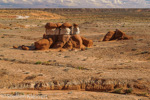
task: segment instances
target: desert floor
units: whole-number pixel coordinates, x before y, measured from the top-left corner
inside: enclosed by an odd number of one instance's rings
[[[76,100],[74,99],[89,100],[93,99],[102,100],[150,100],[150,9],[51,9],[29,10],[7,10],[0,10],[0,89],[0,98],[8,100],[11,98],[6,94],[11,94],[13,99],[19,100],[21,97],[13,93],[17,92],[20,95],[24,95],[31,94],[36,95],[35,98],[23,98],[30,99],[35,99],[37,95],[46,95],[48,99],[67,99]],[[92,48],[88,48],[84,51],[79,50],[59,52],[52,49],[45,51],[26,51],[19,49],[13,49],[13,45],[19,46],[24,45],[29,46],[34,45],[34,42],[42,38],[42,36],[45,32],[44,25],[48,22],[63,22],[78,23],[80,27],[81,35],[94,41],[94,44]],[[131,40],[116,41],[104,42],[102,40],[106,33],[111,30],[116,31],[114,30],[119,29],[123,31],[128,35],[132,36],[135,39]],[[31,16],[28,19],[16,19],[16,15],[26,16],[25,15]]]

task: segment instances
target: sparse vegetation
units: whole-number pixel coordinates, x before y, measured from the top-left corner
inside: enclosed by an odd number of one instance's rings
[[[143,96],[148,97],[149,95],[150,94],[146,92],[144,93],[139,93],[136,95],[140,96]]]
[[[0,67],[0,88],[9,87],[16,89],[20,89],[20,87],[27,88],[34,87],[36,82],[43,81],[50,81],[43,84],[38,84],[39,87],[49,89],[56,88],[60,89],[60,85],[68,83],[68,81],[70,85],[74,79],[74,84],[86,83],[85,87],[91,91],[105,91],[110,88],[107,92],[112,92],[117,94],[117,96],[123,96],[118,94],[121,94],[128,99],[128,93],[135,96],[136,92],[145,92],[138,95],[139,96],[148,96],[149,82],[149,66],[150,56],[149,45],[150,41],[149,28],[148,24],[150,21],[150,15],[149,11],[143,9],[143,12],[139,13],[133,12],[136,10],[125,9],[107,9],[109,10],[101,9],[60,9],[62,10],[57,9],[53,10],[45,9],[41,9],[41,11],[34,11],[32,16],[32,10],[33,9],[29,10],[31,17],[27,20],[17,20],[12,18],[0,16],[0,23],[5,27],[0,27],[1,32],[0,35],[1,40],[0,45],[0,59],[1,63]],[[20,44],[29,45],[34,46],[34,42],[40,39],[45,32],[44,26],[48,22],[66,22],[75,23],[79,24],[81,31],[81,35],[94,41],[94,46],[90,48],[85,47],[86,51],[71,50],[70,52],[54,52],[53,49],[46,51],[35,51],[35,50],[27,52],[17,49],[15,50],[11,48],[14,45],[20,46]],[[98,40],[102,40],[105,35],[108,31],[116,29],[116,28],[120,29],[124,31],[129,35],[133,36],[134,40],[124,41],[98,42]],[[47,12],[51,14],[52,12],[59,14],[65,18],[67,15],[67,19],[50,19],[49,15],[42,15],[47,13]],[[23,12],[23,9],[19,13],[15,10],[15,15],[28,15],[28,11]],[[36,96],[41,95],[45,92],[39,92],[38,95],[36,91]],[[51,84],[51,80],[56,80],[53,87],[53,84]],[[67,87],[63,86],[63,89],[67,89],[71,87],[71,85]],[[18,94],[23,95],[23,93],[17,93],[13,92],[14,95]],[[134,87],[135,84],[139,84],[140,86]],[[116,85],[115,90],[111,89],[115,87],[113,86]],[[52,87],[47,88],[50,84]],[[137,78],[141,78],[141,80],[137,80]],[[72,87],[76,89],[76,85]],[[7,14],[10,15],[13,11]],[[60,82],[66,80],[64,83]],[[84,84],[82,84],[83,89],[84,88]],[[36,14],[40,12],[42,14]],[[112,95],[116,95],[116,94],[109,94]],[[92,78],[94,80],[89,80]],[[79,80],[79,82],[75,80]],[[129,84],[130,86],[126,85]]]
[[[41,64],[48,65],[51,63],[48,61],[44,62]]]
[[[43,74],[41,73],[39,74],[37,75],[39,76],[43,76]]]
[[[149,54],[150,52],[148,51],[145,51],[141,52],[141,54]]]
[[[28,76],[23,80],[32,80],[38,76],[35,75],[30,75],[32,76]]]
[[[124,88],[118,88],[120,89],[116,89],[112,92],[114,93],[121,94],[123,89]]]
[[[34,64],[38,64],[36,65],[41,64],[43,63],[40,61],[38,61]]]
[[[133,92],[133,89],[131,88],[127,89],[126,88],[125,93],[128,94]]]
[[[147,58],[147,60],[150,60],[150,58]]]
[[[86,68],[79,66],[80,67],[76,67],[76,69],[83,70],[88,70]]]
[[[22,92],[11,92],[12,95],[16,96],[20,95],[24,95],[24,93]]]

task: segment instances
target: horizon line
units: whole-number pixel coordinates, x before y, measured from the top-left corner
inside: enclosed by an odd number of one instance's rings
[[[1,9],[150,9],[150,8],[78,8],[74,7],[72,8],[70,7],[66,8],[68,7],[64,7],[60,8],[62,7],[57,8],[53,7],[55,8],[0,8]]]

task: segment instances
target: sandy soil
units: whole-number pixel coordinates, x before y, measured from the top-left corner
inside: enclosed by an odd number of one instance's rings
[[[148,100],[148,98],[135,96],[129,95],[128,96],[126,95],[113,94],[105,93],[95,92],[79,91],[33,91],[17,90],[5,90],[5,93],[4,90],[0,91],[0,99],[7,100],[13,99],[17,100],[24,99],[35,100],[33,99],[40,100],[61,100],[59,99],[64,100]]]
[[[56,10],[56,19],[39,19],[35,17],[31,19],[22,20],[18,20],[14,18],[6,18],[0,19],[0,76],[0,89],[32,89],[39,90],[37,89],[60,90],[74,90],[99,91],[97,92],[74,91],[70,94],[67,93],[71,91],[42,91],[42,93],[49,94],[53,95],[48,95],[49,99],[77,99],[75,98],[82,99],[115,100],[136,100],[145,100],[149,98],[150,88],[150,47],[150,23],[150,17],[149,19],[150,14],[147,10],[143,10],[139,12],[135,10],[121,11],[122,10],[114,11],[116,10],[108,11],[106,10],[107,13],[95,11],[87,14],[86,11],[80,12],[76,11],[67,11],[61,12]],[[77,50],[73,51],[57,52],[55,50],[39,51],[26,51],[19,49],[12,49],[13,45],[19,46],[24,45],[28,46],[33,45],[35,41],[39,40],[45,32],[44,26],[45,22],[62,22],[79,23],[81,31],[81,35],[88,38],[93,40],[94,44],[92,48],[88,48],[84,51]],[[109,30],[114,30],[119,29],[123,31],[134,38],[133,40],[114,41],[108,42],[103,42],[101,41],[105,35]],[[134,90],[128,95],[123,95],[128,88]],[[121,89],[120,94],[111,94],[117,89]],[[6,93],[10,91],[16,91],[14,90],[1,90],[1,94],[5,92]],[[47,88],[51,82],[53,83],[52,88]],[[101,86],[104,88],[95,88],[96,84]],[[58,93],[63,94],[60,96],[52,96]],[[64,17],[62,19],[58,19],[59,15]],[[40,82],[42,82],[42,85],[36,85]],[[84,83],[86,86],[79,86]],[[8,98],[1,95],[1,98]],[[52,12],[49,11],[45,14],[52,13]],[[98,80],[103,82],[98,84]],[[62,87],[58,89],[58,82],[60,87]],[[100,92],[110,92],[108,93],[102,93]],[[21,24],[25,27],[20,27]],[[114,88],[109,89],[110,86]],[[29,85],[24,85],[28,83]]]

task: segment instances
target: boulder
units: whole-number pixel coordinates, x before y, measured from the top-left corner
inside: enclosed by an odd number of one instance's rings
[[[71,39],[64,45],[66,46],[62,47],[69,50],[73,49],[73,47],[74,47],[72,42],[74,41]]]
[[[93,45],[93,41],[85,38],[83,37],[81,37],[83,42],[83,45],[87,47],[92,47]]]
[[[62,23],[56,23],[58,29],[59,28],[62,26]]]
[[[79,25],[75,23],[74,22],[73,26],[76,27]]]
[[[78,49],[85,50],[85,47],[91,47],[93,45],[93,41],[91,40],[85,39],[87,38],[82,37],[79,35],[73,35],[70,39],[65,45],[64,48],[67,49],[74,49],[74,48]]]
[[[53,48],[54,44],[56,43],[58,39],[58,35],[48,35],[44,34],[43,37],[43,39],[48,39],[50,43],[50,48]]]
[[[82,37],[79,35],[73,35],[70,39],[65,45],[64,48],[67,49],[76,49],[74,48],[78,49],[85,50],[85,47],[91,47],[93,45],[93,41],[91,40],[85,39],[87,38]],[[83,43],[83,41],[84,41],[84,42]]]
[[[104,41],[109,41],[114,39],[114,36],[115,32],[113,31],[109,31],[105,36],[103,40]]]
[[[132,39],[134,38],[127,35],[123,32],[120,30],[116,29],[114,37],[114,39],[121,40],[127,40]]]
[[[21,46],[22,50],[29,50],[29,47],[27,47],[23,45]]]
[[[118,40],[127,40],[132,39],[134,38],[127,35],[123,32],[120,30],[116,29],[116,31],[109,31],[105,36],[103,40],[104,41]]]
[[[59,48],[63,48],[65,45],[69,40],[71,36],[69,35],[59,35],[58,37],[58,41],[54,44],[53,48],[56,48],[54,49]]]
[[[52,39],[50,37],[49,41],[48,39],[42,39],[34,43],[35,45],[35,49],[38,50],[48,50],[50,47],[52,43]],[[50,43],[50,41],[51,41],[51,42]]]
[[[53,23],[49,22],[51,23],[47,23],[45,26],[46,29],[50,29],[57,28],[57,24]]]
[[[62,28],[67,28],[65,27],[69,28],[73,26],[71,24],[66,22],[67,23],[63,23],[62,26]]]
[[[83,41],[80,35],[73,35],[72,37],[73,47],[75,48],[79,48],[80,49],[86,47],[83,45]]]
[[[18,49],[18,46],[13,46],[14,49]]]

